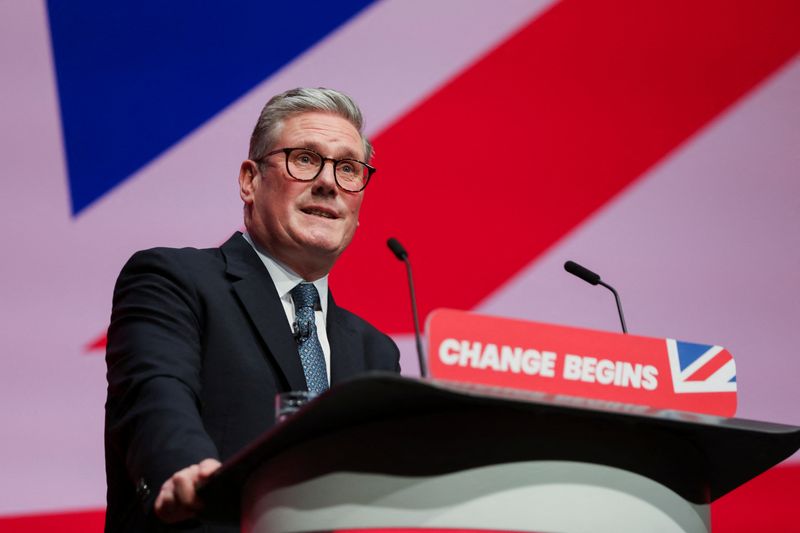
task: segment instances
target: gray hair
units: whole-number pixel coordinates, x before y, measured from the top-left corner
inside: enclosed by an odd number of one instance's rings
[[[361,111],[353,99],[347,95],[334,89],[321,88],[297,88],[286,91],[271,98],[263,108],[250,139],[249,159],[257,161],[265,155],[274,145],[277,139],[284,121],[291,116],[306,112],[325,112],[337,115],[349,121],[359,133],[362,140],[366,163],[370,160],[373,150],[371,145],[363,133],[363,119]]]

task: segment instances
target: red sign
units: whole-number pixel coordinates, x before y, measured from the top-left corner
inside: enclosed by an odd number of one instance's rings
[[[443,309],[431,313],[427,320],[428,346],[428,362],[431,378],[519,389],[647,406],[652,408],[681,410],[731,417],[736,411],[736,387],[735,364],[729,352],[720,346],[691,343],[672,339],[661,339],[478,315],[466,312]]]

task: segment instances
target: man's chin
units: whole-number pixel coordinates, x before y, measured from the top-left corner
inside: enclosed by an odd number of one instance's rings
[[[342,238],[338,236],[320,235],[310,235],[303,239],[299,243],[302,249],[310,254],[322,257],[327,257],[335,259],[349,245],[349,239],[345,243]]]

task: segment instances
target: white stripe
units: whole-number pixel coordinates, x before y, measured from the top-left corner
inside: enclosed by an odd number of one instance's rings
[[[683,380],[689,377],[712,359],[724,349],[720,346],[712,346],[702,355],[681,371],[681,376]]]
[[[734,360],[731,359],[721,367],[706,380],[707,383],[722,384],[729,384],[731,379],[736,376],[736,368]],[[733,383],[734,389],[736,386],[735,381]]]
[[[683,382],[680,372],[680,363],[677,346],[677,341],[674,339],[666,339],[667,351],[670,365],[670,370],[673,386],[673,390],[676,392],[680,392],[680,386]]]

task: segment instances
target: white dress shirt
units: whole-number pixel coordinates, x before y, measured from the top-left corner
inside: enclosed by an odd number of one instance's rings
[[[293,299],[290,292],[296,285],[306,281],[286,266],[274,259],[258,246],[247,233],[243,233],[243,237],[253,248],[265,266],[274,284],[284,309],[288,323],[293,332],[296,316]],[[320,295],[320,309],[315,309],[315,322],[318,336],[325,359],[327,376],[330,384],[330,347],[326,329],[328,286],[328,275],[312,282]]]

